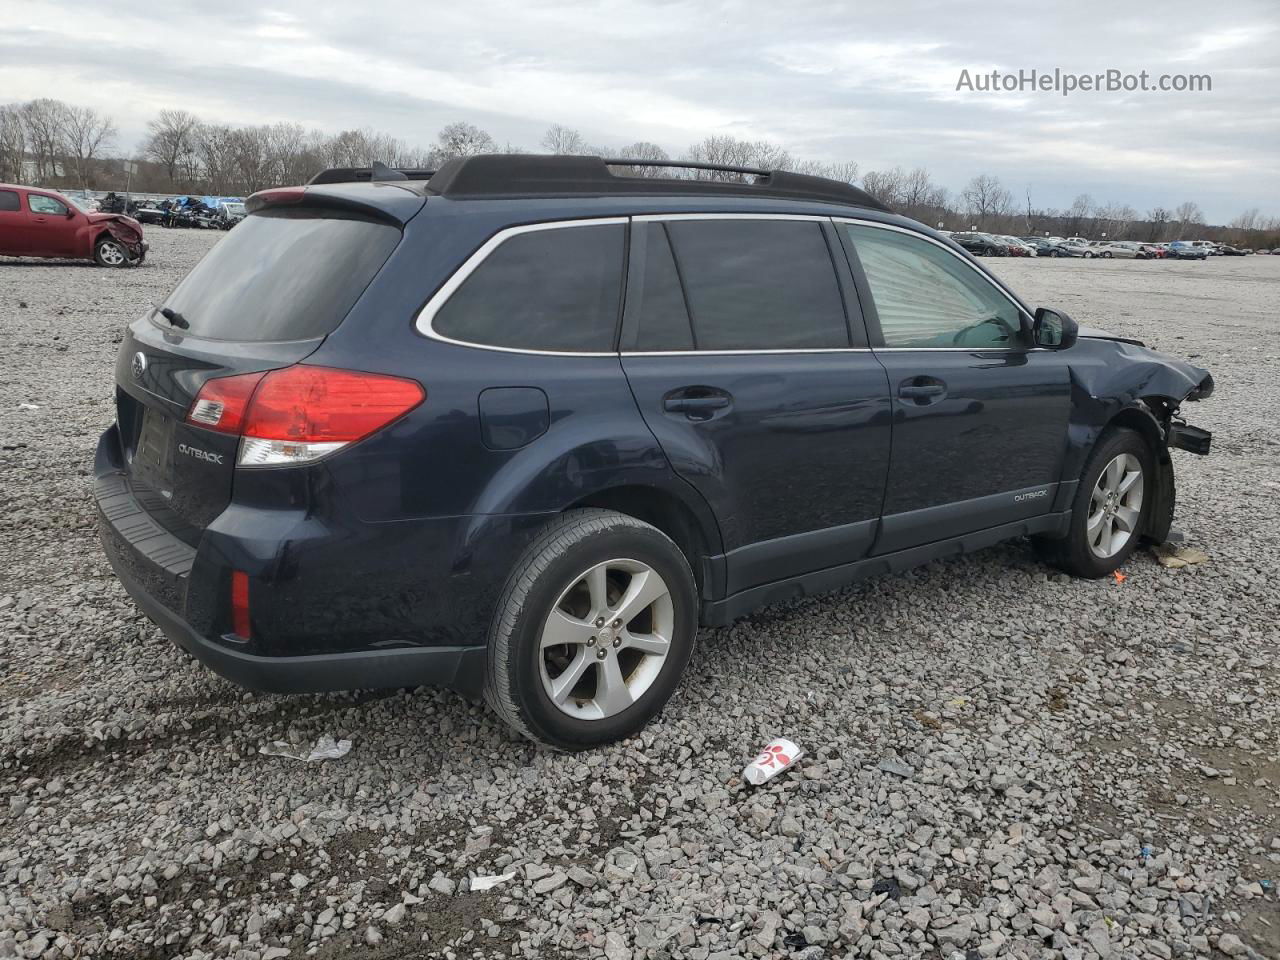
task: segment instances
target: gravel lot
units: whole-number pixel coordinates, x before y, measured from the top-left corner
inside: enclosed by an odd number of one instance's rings
[[[0,624],[0,957],[535,957],[680,958],[781,957],[1102,957],[1280,956],[1280,666],[1275,635],[1280,603],[1280,431],[1278,427],[1280,256],[1164,263],[996,260],[993,267],[1026,296],[1209,366],[1219,394],[1188,412],[1216,435],[1211,458],[1175,453],[1180,485],[1177,524],[1209,562],[1171,571],[1144,552],[1128,564],[1126,581],[1078,582],[1049,572],[1022,542],[861,585],[835,596],[769,608],[731,628],[705,632],[680,694],[639,739],[586,755],[558,755],[513,739],[488,712],[438,691],[285,698],[247,694],[183,658],[129,603],[96,546],[89,468],[98,433],[112,420],[112,365],[121,327],[173,284],[218,235],[153,229],[150,260],[136,271],[0,260],[0,327],[7,347],[0,387]],[[757,748],[782,734],[808,751],[800,765],[760,788],[743,787],[738,774]],[[354,741],[346,758],[311,764],[257,752],[269,740],[311,743],[324,733]],[[471,877],[515,873],[488,892],[470,892]]]

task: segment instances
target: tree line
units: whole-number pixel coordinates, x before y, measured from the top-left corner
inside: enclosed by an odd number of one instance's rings
[[[185,110],[163,109],[149,122],[146,136],[130,156],[117,150],[118,131],[112,118],[92,109],[44,98],[0,106],[0,182],[145,192],[245,195],[270,186],[301,183],[327,167],[364,167],[377,160],[394,167],[433,169],[450,159],[481,154],[527,152],[517,145],[497,142],[488,132],[464,120],[445,125],[427,148],[382,133],[362,128],[328,134],[290,122],[238,126],[206,121]],[[577,130],[556,124],[545,131],[538,152],[567,155],[597,155],[654,162],[677,160],[815,174],[856,185],[897,212],[943,229],[1021,235],[1042,234],[1150,241],[1201,238],[1262,247],[1280,246],[1280,218],[1249,209],[1226,225],[1208,226],[1197,203],[1188,200],[1171,209],[1159,205],[1141,214],[1128,204],[1080,195],[1065,210],[1035,205],[1029,187],[1019,199],[992,174],[977,174],[956,194],[936,182],[925,168],[860,171],[857,161],[821,162],[798,157],[774,143],[710,135],[674,157],[654,142],[638,141],[616,149],[594,146]],[[696,178],[744,178],[742,174],[636,165],[617,168],[620,173],[638,176],[684,176]]]

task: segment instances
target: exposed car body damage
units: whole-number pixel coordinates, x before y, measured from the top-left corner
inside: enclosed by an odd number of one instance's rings
[[[101,224],[109,234],[127,249],[132,260],[136,263],[142,258],[145,251],[142,233],[137,221],[122,215],[110,214],[89,214],[89,221],[95,226]]]
[[[1077,343],[1070,352],[1070,369],[1074,412],[1064,476],[1078,476],[1099,435],[1108,425],[1119,424],[1138,430],[1148,439],[1157,455],[1156,495],[1144,535],[1157,543],[1166,539],[1171,525],[1176,494],[1169,450],[1171,444],[1202,454],[1209,452],[1208,432],[1188,427],[1178,418],[1181,403],[1208,398],[1215,387],[1209,371],[1152,349],[1140,341],[1081,326]],[[1176,435],[1185,430],[1186,439]]]

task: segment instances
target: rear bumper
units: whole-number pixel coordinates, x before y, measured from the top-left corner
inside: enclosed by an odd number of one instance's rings
[[[201,533],[183,532],[184,540],[157,522],[152,494],[133,490],[121,460],[116,426],[101,438],[95,464],[94,492],[103,549],[116,575],[142,611],[178,646],[221,675],[245,687],[266,692],[292,693],[436,685],[478,698],[483,689],[487,647],[479,641],[486,635],[495,592],[507,567],[493,552],[478,549],[474,564],[455,574],[456,546],[467,530],[465,519],[404,524],[389,523],[340,527],[319,521],[295,522],[295,512],[230,509]],[[248,643],[230,634],[228,578],[232,569],[247,570],[252,578],[254,640]],[[516,549],[523,540],[502,524],[478,538],[483,544]],[[482,580],[475,569],[493,573]]]
[[[252,690],[274,693],[309,693],[358,689],[394,688],[427,685],[448,687],[476,700],[482,695],[485,666],[485,646],[441,647],[278,657],[259,656],[241,652],[205,638],[145,589],[119,560],[109,538],[103,537],[107,555],[120,582],[144,614],[157,625],[172,642],[213,671],[239,685]]]

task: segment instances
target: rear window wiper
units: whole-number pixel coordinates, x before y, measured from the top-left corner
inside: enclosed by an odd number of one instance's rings
[[[182,329],[188,329],[190,325],[188,321],[184,318],[182,314],[168,307],[158,307],[158,312],[162,316],[173,326]]]

